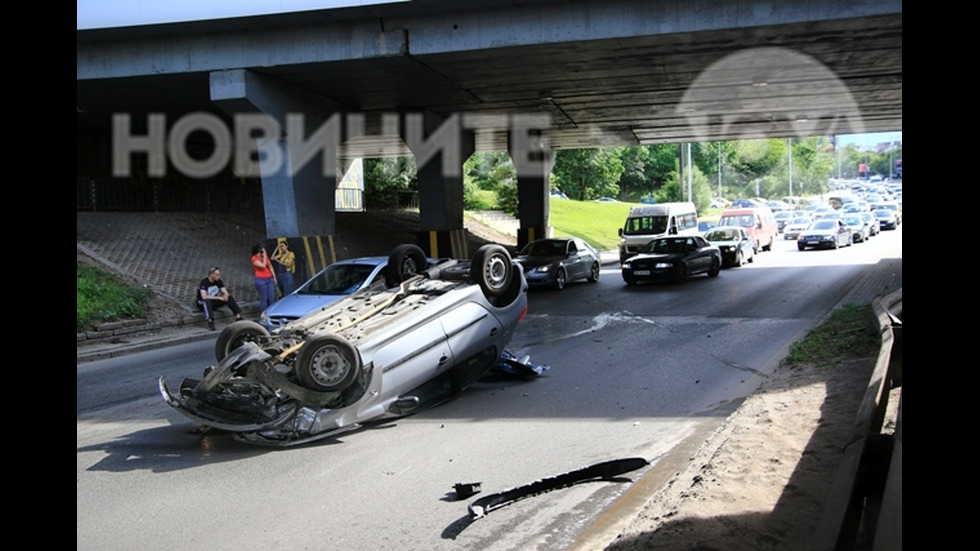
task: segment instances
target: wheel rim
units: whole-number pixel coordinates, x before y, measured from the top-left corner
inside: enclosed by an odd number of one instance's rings
[[[404,260],[401,265],[401,273],[411,276],[419,273],[419,267],[413,258],[408,257]]]
[[[314,380],[325,387],[328,387],[337,383],[342,380],[351,367],[350,363],[344,354],[343,355],[337,346],[327,346],[316,352],[312,357],[310,364],[309,371]]]
[[[565,272],[560,269],[556,275],[556,285],[558,289],[563,289],[564,285],[565,287],[566,279]]]
[[[507,282],[507,266],[502,257],[498,255],[494,255],[485,263],[484,270],[486,282],[493,288],[499,289]]]

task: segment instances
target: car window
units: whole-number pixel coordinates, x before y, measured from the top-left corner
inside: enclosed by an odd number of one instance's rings
[[[298,294],[347,294],[352,292],[369,277],[375,266],[356,264],[347,264],[339,265],[335,264],[320,272],[298,290]]]
[[[522,250],[520,254],[532,256],[559,256],[565,254],[565,242],[552,240],[531,242]]]

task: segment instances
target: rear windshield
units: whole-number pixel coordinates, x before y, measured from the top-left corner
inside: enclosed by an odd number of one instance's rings
[[[746,214],[742,215],[726,215],[721,217],[717,225],[725,225],[747,227],[753,227],[755,224],[755,216],[750,214]]]

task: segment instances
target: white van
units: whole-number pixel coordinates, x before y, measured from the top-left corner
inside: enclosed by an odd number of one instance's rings
[[[698,235],[698,223],[695,205],[690,202],[676,202],[633,207],[630,211],[623,227],[619,229],[620,242],[619,253],[621,262],[637,254],[640,247],[657,237],[672,235]]]

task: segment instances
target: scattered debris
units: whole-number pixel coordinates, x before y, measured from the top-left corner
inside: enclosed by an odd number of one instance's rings
[[[481,482],[476,482],[472,483],[455,483],[454,488],[457,499],[464,499],[473,496],[481,491]]]
[[[508,351],[504,350],[501,355],[500,360],[491,367],[491,372],[501,374],[531,378],[539,376],[551,366],[531,364],[529,360],[529,354],[518,358]]]
[[[644,467],[650,463],[644,458],[627,458],[604,462],[549,478],[541,479],[532,483],[505,491],[488,495],[473,502],[468,507],[470,515],[473,520],[481,518],[491,511],[527,497],[557,489],[568,487],[583,482],[593,480],[610,480],[617,476]]]

